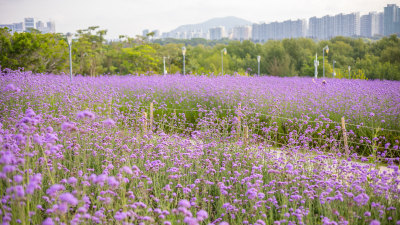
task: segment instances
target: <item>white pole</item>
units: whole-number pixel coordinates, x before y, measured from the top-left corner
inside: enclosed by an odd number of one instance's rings
[[[165,77],[166,74],[165,61],[165,55],[163,58],[163,73]]]
[[[314,59],[315,73],[315,78],[317,78],[318,74],[318,69],[319,61],[317,59],[317,54],[316,52],[315,61]]]
[[[74,36],[70,33],[67,33],[66,35],[69,48],[69,52],[70,66],[70,80],[72,83],[72,36]]]
[[[185,46],[183,47],[182,47],[183,61],[183,75],[185,75],[185,56],[186,50]]]
[[[224,72],[223,71],[223,52],[221,50],[221,57],[222,71],[222,76]]]
[[[70,80],[72,83],[72,57],[71,44],[69,44],[69,53],[70,67]]]

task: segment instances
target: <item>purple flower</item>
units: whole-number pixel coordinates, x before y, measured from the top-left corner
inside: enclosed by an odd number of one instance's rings
[[[184,219],[184,223],[188,224],[189,225],[197,225],[199,224],[196,218],[189,217],[185,217]]]
[[[262,220],[257,220],[255,224],[256,225],[266,225],[266,223]]]
[[[280,171],[272,169],[270,169],[269,168],[268,173],[277,174],[281,173],[280,172]]]
[[[364,216],[369,217],[371,216],[371,213],[368,211],[364,213]]]
[[[108,181],[109,186],[114,187],[115,187],[119,186],[119,182],[114,178],[116,177],[110,176],[112,177],[108,177],[107,181]]]
[[[14,160],[15,162],[16,158],[14,154],[10,151],[5,151],[7,152],[1,152],[3,153],[0,159],[0,164],[11,164]]]
[[[21,198],[25,196],[25,192],[23,187],[20,185],[16,185],[18,186],[13,186],[6,189],[6,192],[7,194],[14,193],[13,198]]]
[[[26,117],[31,118],[35,117],[36,115],[36,114],[33,109],[30,108],[26,110],[25,115]]]
[[[178,205],[181,207],[188,208],[192,207],[191,206],[190,202],[188,200],[184,199],[180,200]]]
[[[35,143],[39,145],[43,145],[44,141],[44,138],[41,136],[37,134],[34,134],[33,137],[34,144]]]
[[[57,192],[65,190],[65,187],[63,185],[57,184],[55,184],[52,186],[48,189],[47,188],[46,194],[47,194],[53,197],[57,194]]]
[[[79,207],[81,208],[78,208],[77,212],[80,213],[86,213],[87,212],[87,208],[83,207]]]
[[[107,180],[107,175],[103,174],[101,174],[98,176],[96,178],[94,174],[95,179],[95,183],[98,184],[100,184],[100,186],[103,186],[105,181]]]
[[[380,222],[377,220],[372,220],[370,223],[370,225],[380,225]]]
[[[53,218],[48,217],[50,218],[46,218],[43,222],[42,225],[54,225],[54,223],[52,219]]]
[[[369,200],[369,196],[367,195],[368,194],[362,193],[360,194],[355,197],[354,196],[354,201],[356,201],[359,205],[363,205],[367,204]]]
[[[333,221],[332,222],[329,218],[325,217],[322,219],[322,223],[325,225],[336,225],[337,223]]]
[[[119,170],[122,171],[128,174],[132,175],[133,173],[133,172],[128,166],[124,166]]]
[[[68,193],[65,193],[61,194],[59,198],[61,202],[64,202],[69,204],[73,206],[76,206],[78,203],[78,201],[72,194]]]
[[[126,212],[118,212],[120,211],[116,212],[115,216],[114,217],[117,221],[121,221],[123,220],[128,216]]]
[[[15,175],[14,177],[14,181],[17,183],[21,183],[23,180],[23,176],[19,175]]]
[[[229,223],[224,221],[220,223],[218,224],[220,225],[229,225]]]
[[[67,182],[71,185],[75,185],[77,181],[78,180],[74,177],[70,177]]]
[[[105,127],[114,127],[115,125],[115,121],[109,118],[110,119],[107,119],[103,121],[102,122]]]
[[[40,173],[38,174],[36,174],[30,177],[29,182],[26,188],[26,190],[27,194],[33,194],[35,190],[40,188],[40,185],[42,181],[42,177]]]
[[[61,130],[69,132],[72,132],[77,130],[77,128],[75,124],[70,122],[64,122],[61,126]]]
[[[87,110],[82,111],[77,113],[77,118],[80,119],[88,118],[91,119],[95,119],[95,115],[94,113]]]
[[[288,163],[285,167],[288,171],[292,171],[293,169],[293,165],[290,163]]]
[[[205,210],[201,210],[197,212],[197,219],[200,221],[202,221],[208,218],[208,214]]]
[[[257,190],[254,188],[249,189],[246,193],[246,196],[251,200],[257,198]]]
[[[17,92],[18,94],[21,90],[20,88],[16,87],[15,86],[15,85],[11,83],[7,85],[4,89],[4,91]]]

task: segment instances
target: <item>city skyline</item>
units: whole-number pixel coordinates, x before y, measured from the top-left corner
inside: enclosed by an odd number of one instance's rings
[[[227,18],[221,18],[219,27],[210,27],[210,25],[215,23],[215,19],[210,24],[210,22],[189,26],[185,26],[185,29],[178,29],[161,35],[162,38],[190,39],[197,36],[204,34],[204,30],[198,28],[204,28],[209,29],[208,39],[214,40],[218,40],[223,38],[227,38],[235,40],[245,40],[250,39],[255,42],[264,42],[270,40],[279,40],[287,38],[299,38],[303,37],[312,38],[318,40],[327,40],[336,36],[353,37],[378,38],[394,34],[400,35],[400,8],[395,4],[388,4],[381,13],[375,11],[362,15],[358,12],[346,14],[342,13],[334,15],[326,15],[322,17],[311,17],[308,21],[304,19],[292,20],[287,20],[282,22],[260,23],[252,23],[252,27],[247,26],[241,27],[245,24],[249,22],[236,19],[237,23],[243,24],[226,29],[222,26],[232,26],[226,22]],[[144,37],[148,31],[143,33]],[[159,39],[159,36],[154,37]]]
[[[0,28],[7,28],[12,32],[10,33],[19,32],[28,32],[32,29],[35,29],[42,33],[54,33],[56,32],[55,25],[54,21],[44,21],[36,18],[28,17],[23,19],[23,21],[17,21],[12,23],[4,24],[0,24]]]
[[[199,23],[215,17],[235,16],[257,23],[302,19],[308,19],[312,17],[321,17],[325,15],[334,15],[340,13],[346,13],[359,12],[363,15],[373,11],[382,12],[384,7],[388,4],[396,4],[396,1],[377,0],[357,1],[352,2],[340,0],[334,2],[328,1],[303,1],[285,0],[278,3],[267,3],[263,1],[246,1],[246,5],[237,0],[216,2],[210,0],[183,2],[172,0],[167,2],[154,0],[150,1],[139,0],[131,1],[124,0],[104,1],[67,1],[59,0],[55,1],[43,0],[33,2],[25,0],[0,0],[0,24],[14,23],[20,21],[27,17],[31,17],[54,21],[57,25],[57,32],[66,33],[96,25],[103,29],[108,30],[107,38],[116,38],[121,34],[132,36],[141,35],[144,29],[155,30],[167,32],[181,25]]]

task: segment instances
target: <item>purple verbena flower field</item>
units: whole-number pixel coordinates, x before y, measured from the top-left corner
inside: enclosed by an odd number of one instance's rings
[[[66,75],[40,74],[5,69],[0,74],[0,220],[4,224],[262,224],[400,224],[400,174],[399,170],[400,110],[400,82],[328,79],[323,83],[321,79],[301,78],[213,76],[124,76],[74,77],[72,83]],[[345,119],[345,133],[342,127],[341,118]]]

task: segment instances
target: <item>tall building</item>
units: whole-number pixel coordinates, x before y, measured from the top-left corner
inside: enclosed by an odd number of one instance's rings
[[[46,23],[47,27],[42,21],[37,21],[35,24],[35,19],[33,18],[26,18],[25,17],[24,22],[15,23],[11,24],[0,24],[0,28],[3,27],[8,27],[11,31],[11,33],[18,32],[28,32],[32,29],[36,29],[42,33],[55,33],[55,23],[51,21],[50,21]]]
[[[351,37],[356,36],[360,36],[360,13],[358,12],[356,13],[352,13],[345,15],[344,14],[343,25],[343,36],[347,36]]]
[[[383,36],[384,34],[384,13],[382,12],[378,14],[379,20],[379,35]]]
[[[330,16],[328,15],[321,18],[313,17],[309,19],[309,25],[308,36],[315,39],[328,39],[337,36],[344,36],[351,37],[360,35],[360,13],[351,13],[349,14],[338,14],[334,16]]]
[[[321,18],[313,17],[309,19],[309,26],[308,35],[310,38],[319,39],[326,39],[331,37],[334,33],[334,26],[328,26],[331,22],[332,19],[334,23],[334,17],[333,19],[329,16],[328,15]]]
[[[361,16],[360,21],[360,35],[363,37],[371,37],[383,35],[383,33],[381,31],[381,24],[384,22],[381,22],[382,17],[380,16],[383,14],[375,12],[370,12],[369,14]]]
[[[160,36],[160,30],[156,30],[158,29],[152,31],[154,34],[153,38],[159,38]]]
[[[219,40],[223,38],[224,36],[225,38],[225,28],[221,26],[219,27],[217,27],[209,29],[210,37],[211,40]]]
[[[360,17],[360,35],[363,37],[371,37],[371,18],[369,13],[368,15],[364,15]]]
[[[268,40],[279,40],[287,38],[296,38],[305,37],[307,34],[307,25],[306,20],[299,20],[301,19],[293,21],[289,20],[281,22],[274,22],[266,24],[267,23],[257,24],[253,24],[252,29],[252,40],[256,42],[264,42]]]
[[[29,31],[28,32],[32,29],[35,29],[35,25],[34,18],[26,18],[24,19],[25,31]]]
[[[394,4],[389,4],[385,7],[384,8],[384,34],[385,36],[389,35],[394,34],[400,35],[400,10],[398,6]]]
[[[0,28],[6,28],[6,27],[10,30],[11,34],[12,34],[16,32],[23,32],[24,30],[24,24],[22,21],[21,23],[5,24],[0,24]]]
[[[145,37],[146,37],[149,32],[149,31],[150,30],[146,29],[142,31],[142,36]]]
[[[318,20],[317,17],[311,17],[309,20],[309,26],[308,33],[308,37],[315,39],[317,38],[317,31],[319,28],[318,24]]]
[[[233,28],[233,32],[232,39],[237,40],[249,40],[251,37],[251,27],[249,26],[238,26],[240,27],[235,27]]]
[[[47,24],[47,32],[50,33],[55,33],[55,22],[51,21],[48,21]]]
[[[22,22],[18,23],[13,23],[15,31],[14,29],[14,32],[23,32],[25,30],[24,25],[24,23]]]
[[[309,37],[314,39],[325,40],[338,36],[353,37],[377,37],[385,35],[396,34],[400,35],[400,8],[394,4],[389,4],[384,8],[384,12],[370,12],[369,14],[360,16],[360,12],[345,14],[341,13],[333,16],[328,15],[318,18],[313,16],[307,20],[287,20],[282,22],[260,23],[255,23],[250,27],[238,27],[230,28],[226,30],[222,27],[216,27],[211,29],[206,33],[196,30],[188,31],[184,33],[175,31],[167,33],[163,33],[162,37],[187,38],[202,37],[216,40],[227,37],[237,40],[245,40],[251,38],[255,42],[264,42],[270,40],[279,40],[287,38],[292,38]]]
[[[0,28],[8,28],[11,33],[14,33],[15,31],[15,29],[14,24],[0,24]]]
[[[255,23],[253,24],[252,25],[252,41],[257,42],[261,42],[261,24],[257,24]]]
[[[45,24],[41,21],[37,21],[36,24],[36,29],[42,32],[42,34],[45,29]]]
[[[291,38],[297,38],[306,37],[307,33],[307,21],[304,19],[299,19],[295,21],[291,21]]]

